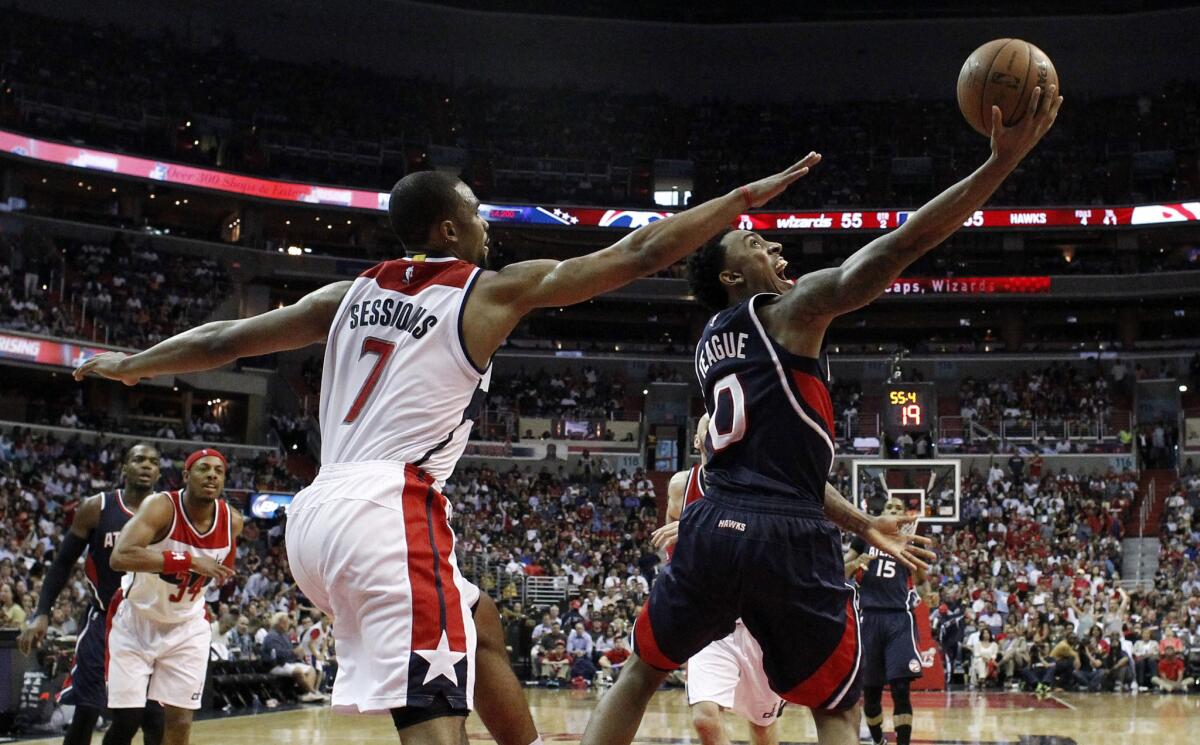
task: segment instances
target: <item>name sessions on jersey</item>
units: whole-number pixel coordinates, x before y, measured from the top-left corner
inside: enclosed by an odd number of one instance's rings
[[[409,332],[416,340],[421,338],[439,321],[436,316],[428,313],[427,309],[413,303],[391,298],[376,298],[360,301],[350,306],[348,313],[350,328],[354,329],[360,326],[393,326],[400,330]]]
[[[749,337],[748,333],[734,332],[726,332],[712,335],[701,348],[698,357],[698,365],[701,378],[706,377],[708,370],[713,363],[729,358],[746,359],[745,351],[746,343]]]

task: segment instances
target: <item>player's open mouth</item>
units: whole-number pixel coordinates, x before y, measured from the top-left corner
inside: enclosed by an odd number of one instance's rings
[[[777,259],[775,266],[775,273],[777,277],[787,282],[788,279],[785,273],[786,267],[788,266],[788,262],[781,257]]]

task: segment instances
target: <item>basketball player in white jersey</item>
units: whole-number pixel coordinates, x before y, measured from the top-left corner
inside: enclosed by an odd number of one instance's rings
[[[92,373],[133,384],[146,377],[216,368],[237,359],[326,342],[321,399],[322,467],[313,484],[298,495],[289,509],[287,543],[290,566],[299,587],[320,608],[337,619],[339,668],[332,701],[336,711],[391,713],[403,743],[459,743],[465,736],[463,719],[472,707],[477,674],[482,676],[481,719],[504,745],[527,745],[537,737],[519,684],[508,667],[494,605],[464,580],[456,565],[449,504],[439,491],[464,448],[473,419],[489,386],[492,356],[526,314],[538,308],[576,304],[673,265],[750,208],[762,206],[820,161],[814,152],[786,170],[634,231],[604,250],[563,261],[534,259],[487,272],[488,224],[479,213],[479,202],[466,184],[439,172],[410,173],[393,188],[389,208],[391,223],[410,256],[377,265],[353,281],[328,284],[292,305],[249,319],[206,324],[130,357],[111,352],[91,359],[76,371],[77,380]],[[487,655],[476,656],[476,620],[485,625]],[[532,737],[513,743],[517,730]]]
[[[732,710],[747,722],[752,745],[779,745],[778,720],[786,703],[770,687],[763,669],[761,648],[740,620],[731,634],[710,644],[687,661],[687,700],[692,709],[692,722],[702,745],[731,745],[724,727],[722,711]],[[703,440],[708,429],[709,417],[706,412],[698,422],[692,446],[700,452],[701,464],[674,474],[668,486],[667,522],[653,533],[652,542],[656,547],[671,551],[678,536],[678,521],[687,505],[703,497],[703,468],[706,457]]]
[[[162,745],[187,745],[193,713],[200,708],[208,664],[211,630],[205,613],[204,590],[211,579],[222,583],[233,575],[236,539],[243,527],[243,516],[222,500],[227,462],[215,449],[201,449],[185,459],[183,491],[158,493],[148,497],[122,530],[110,561],[113,569],[127,572],[109,607],[109,623],[107,671],[108,703],[113,719],[103,745],[128,745],[138,728],[148,698],[160,702],[166,715]]]

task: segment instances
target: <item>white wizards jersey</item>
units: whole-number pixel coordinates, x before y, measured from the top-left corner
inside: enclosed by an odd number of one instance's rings
[[[482,405],[490,380],[491,366],[478,370],[466,354],[462,309],[482,269],[454,258],[388,260],[359,275],[344,297],[329,332],[324,363],[320,406],[321,464],[373,461],[393,461],[415,465],[433,477],[439,490],[463,452],[473,421]]]
[[[121,602],[131,605],[136,612],[158,623],[174,624],[205,616],[204,589],[211,579],[192,572],[185,575],[172,575],[141,572],[130,572],[123,577]],[[231,566],[236,556],[230,508],[223,498],[216,500],[216,515],[210,528],[202,533],[193,526],[184,509],[182,491],[168,492],[174,509],[174,517],[170,530],[165,538],[148,546],[148,550],[158,553],[168,551],[208,557]]]

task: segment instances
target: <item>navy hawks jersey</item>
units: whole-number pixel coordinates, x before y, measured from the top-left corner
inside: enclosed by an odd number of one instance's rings
[[[695,365],[711,420],[705,442],[708,457],[705,469],[706,485],[717,494],[757,495],[800,502],[822,510],[826,480],[834,459],[832,405],[819,360],[790,353],[768,336],[757,315],[756,308],[773,295],[761,293],[738,305],[715,314],[706,325],[696,350]]]
[[[93,600],[102,611],[107,611],[108,604],[113,595],[120,587],[123,573],[111,569],[110,560],[120,531],[133,515],[133,511],[127,508],[123,500],[123,490],[119,490],[100,494],[101,512],[97,526],[89,533],[87,551],[85,561],[85,574],[93,595]]]
[[[909,570],[889,555],[868,544],[861,538],[855,536],[850,547],[861,555],[866,554],[871,557],[871,562],[857,573],[860,607],[864,610],[887,610],[906,611],[916,606],[917,598]]]

